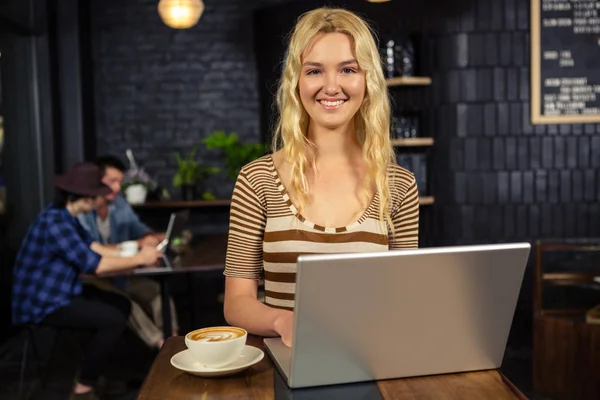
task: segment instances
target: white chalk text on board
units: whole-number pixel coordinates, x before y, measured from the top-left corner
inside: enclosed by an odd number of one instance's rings
[[[533,124],[576,123],[600,123],[600,0],[531,0],[531,119]]]

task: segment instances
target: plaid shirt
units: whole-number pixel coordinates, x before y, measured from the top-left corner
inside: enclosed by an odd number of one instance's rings
[[[23,240],[14,269],[12,302],[13,324],[20,324],[30,322],[39,323],[47,316],[59,308],[69,305],[72,298],[82,292],[82,283],[78,277],[80,273],[93,274],[98,266],[101,256],[93,251],[89,247],[93,240],[66,208],[55,208],[50,204],[40,213]]]

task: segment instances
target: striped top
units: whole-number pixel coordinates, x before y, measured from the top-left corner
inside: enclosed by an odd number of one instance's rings
[[[293,310],[294,304],[296,261],[299,254],[363,252],[384,251],[390,249],[418,248],[419,199],[415,177],[411,172],[397,165],[389,167],[391,202],[391,217],[395,230],[382,233],[379,215],[379,199],[376,193],[367,208],[357,221],[341,228],[323,227],[306,220],[293,205],[275,167],[272,155],[267,155],[247,164],[240,172],[234,187],[230,210],[230,223],[225,268],[225,276],[265,280],[265,304],[275,307]]]

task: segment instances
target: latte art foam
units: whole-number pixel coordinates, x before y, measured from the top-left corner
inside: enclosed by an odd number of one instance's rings
[[[189,339],[196,341],[203,342],[221,342],[235,339],[241,337],[245,335],[245,331],[241,329],[235,328],[208,328],[192,332],[188,335]]]

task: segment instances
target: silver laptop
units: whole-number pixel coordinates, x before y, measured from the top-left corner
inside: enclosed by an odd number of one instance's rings
[[[189,210],[185,210],[175,213],[171,213],[165,234],[165,238],[163,241],[166,248],[170,242],[174,231],[176,235],[180,234],[188,220],[189,216]],[[164,273],[165,270],[173,269],[166,250],[165,248],[165,253],[158,263],[158,267],[151,267],[137,268],[133,270],[133,274],[140,274],[149,275],[155,273]]]
[[[289,388],[296,388],[500,368],[530,251],[530,243],[504,244],[443,247],[368,253],[309,255],[298,257],[293,337],[292,348],[285,347],[280,338],[264,339],[265,347]]]

